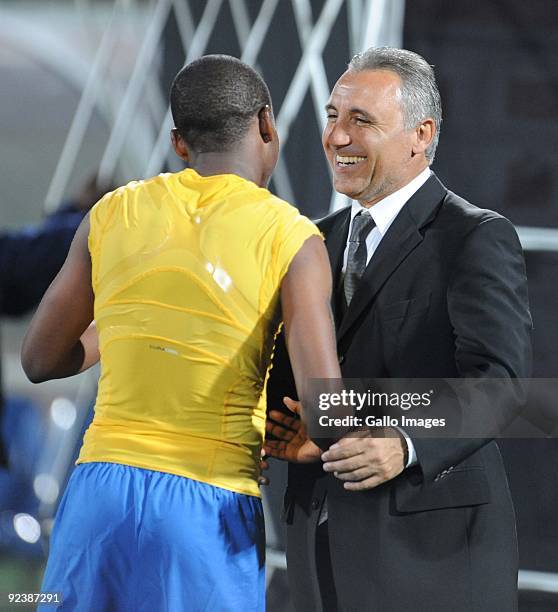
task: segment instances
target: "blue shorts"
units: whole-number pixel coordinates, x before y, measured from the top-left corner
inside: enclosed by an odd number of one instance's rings
[[[74,611],[159,612],[229,612],[265,610],[265,533],[261,500],[179,476],[111,463],[86,463],[78,465],[71,477],[58,511],[51,540],[51,547],[41,592],[62,592],[64,603],[57,609]],[[39,606],[39,610],[54,611],[53,606]]]

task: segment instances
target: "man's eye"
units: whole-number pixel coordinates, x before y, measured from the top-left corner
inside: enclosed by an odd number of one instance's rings
[[[329,113],[327,115],[327,119],[328,121],[332,121],[336,119],[337,117],[337,115]]]
[[[370,123],[368,120],[362,117],[355,117],[355,121],[359,124],[366,124]]]

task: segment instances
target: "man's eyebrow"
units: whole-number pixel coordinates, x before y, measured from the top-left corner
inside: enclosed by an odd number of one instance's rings
[[[373,116],[367,111],[363,109],[357,107],[353,107],[348,110],[351,115],[359,114],[357,115],[362,115],[370,119],[373,119]],[[333,111],[337,111],[337,109],[332,103],[327,103],[324,108],[326,112]]]
[[[363,109],[357,107],[353,107],[348,111],[352,114],[356,114],[363,115],[369,118],[372,118],[372,115],[367,111]]]

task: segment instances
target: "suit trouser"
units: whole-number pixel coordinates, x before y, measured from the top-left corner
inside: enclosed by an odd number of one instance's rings
[[[323,609],[324,612],[338,612],[339,608],[337,598],[331,561],[330,553],[328,529],[328,520],[319,525],[316,532],[316,562],[319,586]]]

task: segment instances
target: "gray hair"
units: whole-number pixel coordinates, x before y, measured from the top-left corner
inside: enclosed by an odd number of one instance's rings
[[[432,142],[424,153],[430,164],[433,162],[438,142],[442,119],[441,100],[433,69],[422,56],[407,50],[389,47],[372,47],[354,56],[349,63],[348,70],[358,72],[369,70],[388,70],[397,74],[401,80],[401,103],[405,128],[412,129],[425,119],[430,117],[434,120],[436,131]]]

